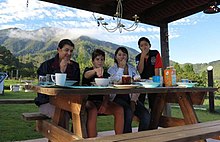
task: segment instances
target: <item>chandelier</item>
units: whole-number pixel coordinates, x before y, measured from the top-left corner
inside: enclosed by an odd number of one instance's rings
[[[122,18],[123,12],[122,1],[124,0],[116,0],[118,1],[117,5],[116,12],[113,17],[113,20],[116,21],[116,22],[114,27],[108,27],[109,24],[106,22],[105,22],[103,17],[96,18],[93,12],[94,19],[98,22],[97,23],[99,27],[100,25],[105,28],[108,32],[114,32],[118,29],[121,34],[122,30],[130,31],[134,31],[138,26],[138,24],[140,21],[138,20],[139,18],[136,14],[133,16],[132,17],[134,20],[133,24],[129,27],[126,27],[122,22]]]

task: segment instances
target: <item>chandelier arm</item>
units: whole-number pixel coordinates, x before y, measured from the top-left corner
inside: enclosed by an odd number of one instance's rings
[[[115,28],[107,28],[107,26],[105,24],[104,26],[102,22],[99,23],[109,32],[114,32],[118,29],[117,25]]]
[[[133,31],[138,27],[138,23],[134,23],[133,25],[128,28],[123,27],[124,30],[129,31]]]
[[[122,30],[130,31],[134,31],[138,26],[139,21],[138,18],[140,18],[136,15],[135,15],[131,18],[134,18],[134,22],[130,27],[126,28],[124,24],[122,22],[123,11],[123,7],[122,2],[124,0],[116,0],[118,1],[116,9],[116,14],[115,12],[114,16],[116,19],[116,26],[112,28],[109,28],[107,27],[108,23],[103,20],[105,19],[101,17],[97,18],[95,16],[93,12],[93,16],[94,18],[97,22],[98,26],[100,26],[100,25],[104,28],[109,32],[114,32],[118,29],[121,34],[122,32]]]

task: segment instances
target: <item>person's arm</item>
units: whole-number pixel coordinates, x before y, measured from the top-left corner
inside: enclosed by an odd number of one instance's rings
[[[135,111],[135,107],[137,103],[139,95],[141,94],[139,93],[131,93],[130,95],[131,99],[130,106],[132,110],[133,113]]]
[[[144,67],[145,55],[142,53],[141,52],[140,60],[137,67],[139,73],[141,74],[143,71]]]
[[[85,78],[88,79],[89,79],[94,76],[97,75],[98,77],[102,77],[103,75],[103,71],[105,70],[101,67],[99,68],[95,68],[92,70],[86,71],[84,75]]]
[[[162,68],[163,64],[162,66],[162,60],[160,55],[159,52],[158,52],[156,56],[155,69],[154,69],[156,77],[157,76],[161,75],[160,74],[159,70],[160,71],[159,69]]]
[[[77,79],[75,80],[79,81],[75,84],[78,85],[80,84],[80,71],[79,64],[77,64],[77,69],[76,73]]]
[[[92,77],[96,74],[96,72],[93,68],[93,70],[86,71],[84,75],[84,76],[86,79],[90,79]]]
[[[115,66],[109,68],[108,73],[110,74],[111,78],[111,80],[116,81],[122,80],[121,79],[121,78],[123,74],[124,70],[123,68],[117,68],[116,64]]]
[[[159,70],[159,68],[155,68],[154,70],[155,72],[155,76],[159,76],[160,75]]]

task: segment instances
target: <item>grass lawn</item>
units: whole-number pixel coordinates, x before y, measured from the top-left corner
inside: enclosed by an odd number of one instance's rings
[[[0,142],[11,141],[17,141],[31,139],[39,138],[44,137],[33,129],[35,129],[35,121],[31,122],[32,121],[26,121],[22,119],[21,114],[24,112],[34,112],[38,111],[38,107],[34,104],[9,104],[5,105],[0,105]],[[216,113],[209,113],[208,110],[208,100],[206,99],[203,106],[195,106],[197,107],[196,112],[200,121],[202,122],[216,120],[220,119],[220,102],[219,97],[216,97],[215,103],[215,107]],[[4,96],[0,95],[0,99],[28,99],[35,98],[36,94],[37,93],[29,92],[28,93],[23,91],[19,92],[12,92],[8,90],[5,90],[5,94]],[[98,131],[102,131],[111,130],[113,129],[113,122],[114,120],[112,116],[100,116],[102,117],[98,117]],[[172,109],[172,116],[180,118],[182,118],[182,115],[180,110],[178,106],[176,105],[171,105]],[[14,82],[6,80],[5,84],[7,85],[11,84],[15,84]],[[133,126],[137,126],[137,123],[134,123]]]

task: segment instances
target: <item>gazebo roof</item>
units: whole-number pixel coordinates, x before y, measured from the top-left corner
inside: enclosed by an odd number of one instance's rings
[[[140,17],[139,20],[143,23],[152,25],[157,26],[162,26],[162,25],[191,15],[200,12],[204,10],[212,0],[124,0],[122,1],[123,5],[123,19],[133,20],[132,17],[136,14]],[[113,16],[115,13],[117,2],[116,0],[41,0],[48,2],[66,6],[75,8],[89,11],[103,14],[111,16]],[[216,0],[218,4],[220,4],[220,0]]]

